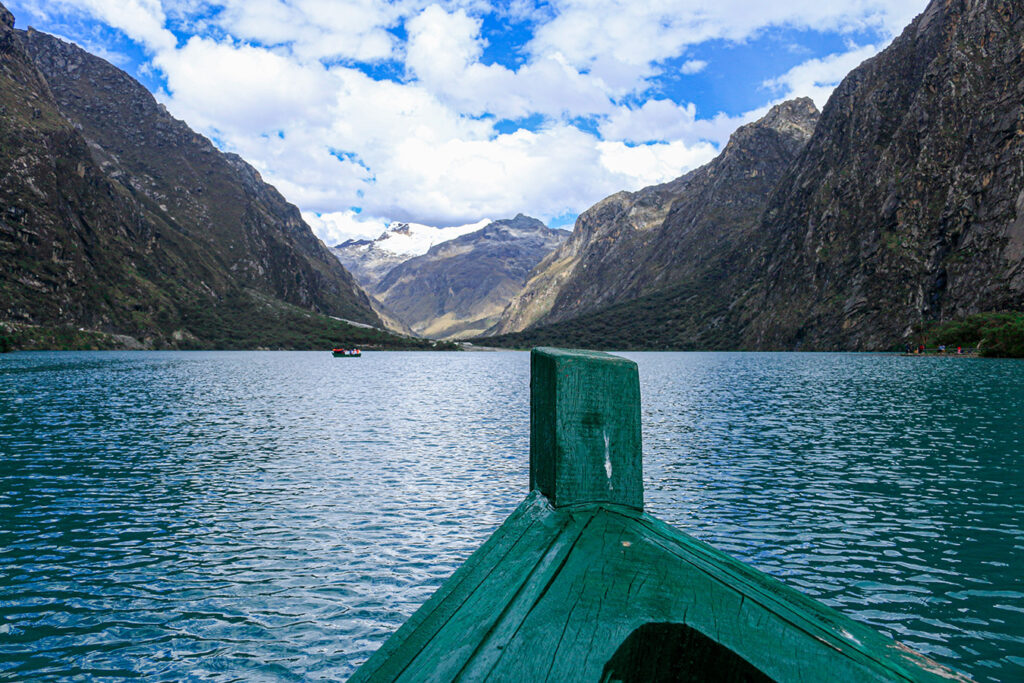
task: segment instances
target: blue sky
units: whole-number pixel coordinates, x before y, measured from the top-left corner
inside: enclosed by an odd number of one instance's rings
[[[169,110],[227,150],[241,154],[299,208],[328,245],[353,235],[372,236],[393,219],[443,227],[527,213],[556,226],[570,227],[577,214],[608,194],[671,179],[712,159],[737,126],[761,116],[774,102],[809,95],[822,107],[835,84],[852,68],[887,45],[926,4],[923,0],[776,0],[768,4],[736,0],[529,0],[436,2],[416,0],[8,0],[18,27],[31,26],[73,41],[116,64],[144,83]]]

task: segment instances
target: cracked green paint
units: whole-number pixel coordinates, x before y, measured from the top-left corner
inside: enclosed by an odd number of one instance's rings
[[[535,488],[505,522],[354,675],[351,681],[624,681],[690,675],[702,680],[853,681],[934,681],[968,680],[920,655],[643,512],[640,473],[639,396],[635,363],[603,354],[538,349],[533,354],[531,390],[531,482]],[[655,660],[659,652],[671,653],[664,670],[623,670]],[[606,397],[596,401],[578,388],[604,388]],[[623,405],[621,396],[635,396],[635,404]],[[607,459],[603,434],[610,430]],[[574,432],[585,444],[571,444]],[[560,405],[565,401],[580,401],[578,406]]]
[[[555,507],[586,503],[608,502],[643,509],[640,393],[636,363],[607,353],[538,348],[531,352],[531,397],[530,486],[544,494]]]

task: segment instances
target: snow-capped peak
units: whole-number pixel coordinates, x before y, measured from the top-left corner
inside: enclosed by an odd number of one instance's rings
[[[440,228],[415,223],[393,222],[387,228],[372,244],[378,248],[394,254],[410,257],[425,254],[432,246],[481,229],[491,223],[491,219],[484,219],[475,223],[459,226]]]

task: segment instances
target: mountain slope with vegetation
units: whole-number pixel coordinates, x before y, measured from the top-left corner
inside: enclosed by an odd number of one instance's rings
[[[763,286],[747,307],[757,315],[743,333],[746,343],[759,348],[887,348],[910,336],[915,326],[928,322],[960,319],[978,312],[1024,309],[1024,42],[1024,5],[998,0],[934,0],[891,46],[853,71],[832,94],[813,137],[769,203],[763,223]]]
[[[1024,43],[1024,6],[998,0],[934,0],[888,48],[850,73],[834,92],[807,142],[778,170],[775,182],[763,188],[761,206],[739,220],[718,221],[714,217],[735,208],[726,195],[708,196],[681,182],[660,227],[661,247],[629,253],[636,237],[593,244],[595,237],[613,228],[614,218],[581,233],[583,254],[617,251],[634,257],[603,269],[601,278],[575,277],[577,283],[596,282],[615,295],[602,300],[568,278],[543,295],[551,304],[544,314],[497,331],[521,331],[488,339],[491,344],[527,345],[534,343],[628,348],[883,349],[899,347],[924,326],[987,312],[1024,310]],[[653,213],[666,208],[657,202],[646,210]]]
[[[482,333],[493,325],[512,297],[520,291],[529,272],[569,236],[565,231],[550,229],[538,220],[519,214],[513,219],[495,221],[478,230],[435,245],[425,254],[407,260],[394,267],[369,291],[392,312],[419,334],[439,338],[459,338]]]
[[[14,30],[12,14],[0,5],[0,152],[4,170],[0,182],[0,247],[5,265],[0,274],[0,319],[15,329],[81,329],[132,338],[139,346],[157,348],[305,346],[294,337],[294,314],[339,333],[339,318],[380,326],[366,295],[285,200],[239,157],[221,153],[207,140],[167,114],[141,85],[108,63],[49,35]]]
[[[620,339],[634,335],[649,340],[652,347],[679,347],[679,339],[687,339],[687,346],[716,346],[730,342],[718,337],[729,300],[745,287],[744,273],[749,270],[750,249],[769,194],[810,137],[819,115],[812,101],[804,98],[777,105],[759,120],[737,129],[720,155],[707,164],[667,184],[611,196],[580,215],[571,239],[536,268],[523,292],[508,306],[494,332],[538,328],[573,320],[590,320],[595,312],[605,309],[618,311],[621,305],[653,295],[658,305],[643,305],[626,319],[609,325],[609,330],[621,329]],[[569,323],[552,329],[569,330],[580,323]]]

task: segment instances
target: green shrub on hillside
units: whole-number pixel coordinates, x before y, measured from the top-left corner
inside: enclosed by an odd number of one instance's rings
[[[978,347],[980,354],[989,357],[1024,357],[1024,312],[997,312],[972,315],[963,320],[941,323],[926,332],[924,343],[928,346],[945,345],[949,347],[961,346],[968,347]]]
[[[1005,324],[988,329],[982,344],[982,352],[985,356],[1024,358],[1024,315],[1019,314],[1015,320],[1009,320]]]
[[[120,342],[111,336],[101,332],[80,329],[65,325],[51,327],[14,324],[8,324],[6,333],[0,334],[0,351],[29,350],[96,350],[115,349],[120,347]]]

